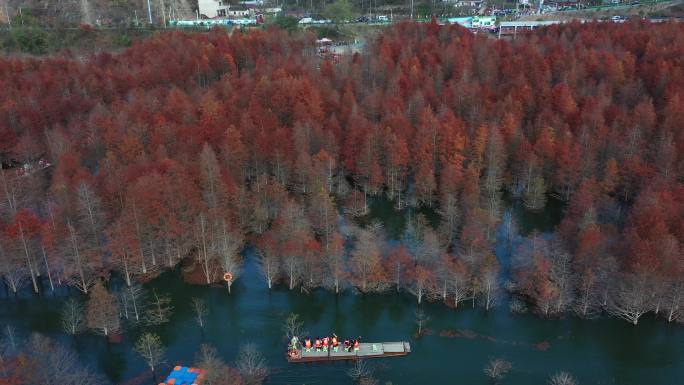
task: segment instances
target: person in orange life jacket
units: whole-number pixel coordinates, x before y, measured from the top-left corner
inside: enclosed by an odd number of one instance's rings
[[[324,350],[327,350],[329,346],[330,342],[330,340],[328,336],[325,336],[323,339],[322,343],[323,343]]]
[[[322,346],[322,343],[320,338],[318,337],[316,337],[315,342],[315,347],[317,351],[320,351]]]
[[[355,338],[353,345],[354,351],[358,351],[360,348],[360,337],[356,339]]]
[[[336,334],[333,333],[333,338],[332,336],[331,342],[333,347],[337,347],[339,344],[338,338],[337,338]]]
[[[310,337],[307,337],[304,341],[304,345],[306,349],[311,349],[312,345],[312,343]]]

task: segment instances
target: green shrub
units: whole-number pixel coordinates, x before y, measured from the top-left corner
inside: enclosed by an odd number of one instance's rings
[[[47,52],[48,45],[47,38],[47,33],[41,28],[29,26],[30,27],[17,27],[12,29],[12,37],[15,44],[21,52],[36,54],[43,54]]]
[[[113,44],[118,47],[130,47],[132,44],[133,40],[127,31],[123,30],[119,33],[114,36],[113,40]]]
[[[325,37],[333,39],[338,39],[344,35],[338,27],[328,26],[321,26],[319,27],[310,28],[315,31],[317,38],[321,38]]]
[[[279,16],[272,22],[280,28],[287,31],[292,32],[298,29],[299,24],[298,23],[299,20],[297,18],[289,16]]]

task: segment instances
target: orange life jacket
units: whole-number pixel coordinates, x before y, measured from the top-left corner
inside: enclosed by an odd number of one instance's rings
[[[332,340],[332,344],[334,347],[339,345],[338,341],[336,337],[333,337]]]
[[[326,336],[323,340],[323,346],[328,346],[329,344],[329,338],[327,337]]]
[[[354,343],[354,348],[358,348],[360,345],[359,341],[357,340],[355,340]]]
[[[319,348],[321,347],[321,341],[320,339],[316,339],[315,344],[316,347]]]
[[[305,341],[305,347],[307,348],[311,348],[311,340],[307,339]]]

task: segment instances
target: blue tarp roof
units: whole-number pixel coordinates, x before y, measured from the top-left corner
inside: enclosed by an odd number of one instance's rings
[[[169,383],[168,382],[173,379],[175,380],[174,385],[190,385],[194,384],[200,374],[187,371],[191,368],[183,366],[179,370],[174,369],[167,378],[165,382]]]

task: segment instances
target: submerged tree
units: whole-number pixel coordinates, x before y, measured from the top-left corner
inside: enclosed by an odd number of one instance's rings
[[[375,224],[368,229],[359,229],[357,232],[357,239],[356,244],[351,256],[350,265],[352,272],[352,281],[359,290],[364,293],[381,291],[385,289],[387,285],[385,280],[380,251],[380,246],[382,243],[382,228],[379,224]]]
[[[104,286],[99,282],[93,287],[86,306],[86,318],[87,326],[92,330],[97,333],[108,337],[116,334],[120,331],[119,306],[117,299],[113,294],[108,293]]]
[[[32,334],[28,340],[23,350],[22,358],[23,362],[17,373],[21,383],[30,384],[53,385],[97,385],[108,384],[107,380],[95,374],[80,364],[80,360],[77,353],[61,344],[39,334]]]
[[[417,333],[419,337],[423,335],[424,330],[423,329],[424,327],[430,319],[430,318],[425,312],[423,309],[419,309],[415,311],[415,322],[418,328]]]
[[[485,366],[484,371],[485,375],[492,379],[493,381],[497,382],[503,379],[512,368],[512,364],[508,361],[504,359],[500,358],[494,358],[489,361],[489,363]]]
[[[287,340],[291,340],[294,336],[300,338],[302,334],[302,328],[304,324],[301,320],[299,315],[294,313],[290,313],[286,318],[283,324],[283,331]]]
[[[1,377],[6,377],[8,376],[8,372],[7,368],[5,364],[5,358],[7,354],[7,345],[3,338],[2,340],[0,337],[0,371]]]
[[[548,385],[578,385],[578,383],[573,376],[569,373],[564,371],[560,371],[551,376],[548,381]]]
[[[254,344],[246,344],[241,347],[238,353],[236,364],[238,370],[246,385],[261,385],[270,372],[263,357]]]
[[[354,361],[353,367],[347,370],[347,375],[355,382],[360,385],[373,385],[379,383],[373,376],[373,370],[369,364],[364,359],[360,359]]]
[[[124,316],[126,320],[135,324],[143,320],[145,307],[145,292],[142,286],[138,284],[133,284],[123,288],[120,294],[120,300]]]
[[[8,324],[3,329],[3,333],[5,337],[8,348],[13,351],[17,349],[17,343],[18,343],[15,329],[12,325]]]
[[[201,329],[204,327],[204,321],[209,312],[208,308],[206,306],[204,301],[200,298],[194,297],[192,300],[192,306],[195,316],[197,322]]]
[[[138,340],[135,345],[135,350],[146,362],[148,366],[153,373],[155,372],[155,368],[164,362],[165,349],[159,336],[152,333],[144,333]]]
[[[615,290],[611,296],[611,302],[607,310],[615,316],[623,319],[637,326],[640,317],[653,309],[651,300],[647,284],[643,278],[636,275],[626,275],[623,280]]]
[[[153,288],[153,291],[149,306],[145,311],[145,320],[148,325],[157,326],[170,321],[170,318],[173,312],[173,308],[171,305],[171,300],[170,296],[158,294]]]
[[[245,383],[237,370],[227,365],[219,356],[215,348],[206,344],[202,344],[196,358],[197,366],[205,371],[205,378],[203,383],[207,385],[243,385]]]
[[[84,309],[82,304],[74,298],[69,298],[62,307],[61,316],[62,329],[68,334],[75,335],[81,332],[85,328],[84,315]]]

